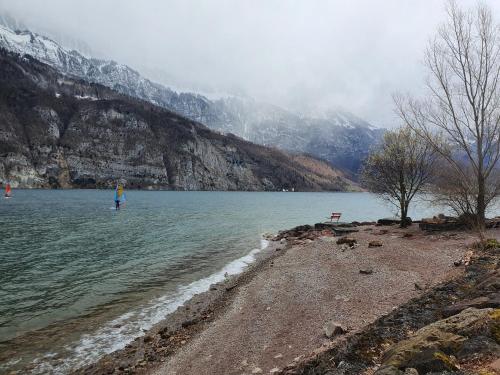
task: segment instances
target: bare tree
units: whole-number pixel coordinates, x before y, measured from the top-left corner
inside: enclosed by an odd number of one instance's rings
[[[396,109],[401,119],[438,152],[446,162],[449,175],[438,191],[457,211],[474,216],[478,226],[483,227],[487,208],[499,193],[496,167],[500,154],[500,42],[498,25],[493,22],[491,10],[484,5],[479,5],[472,10],[466,11],[459,8],[454,1],[450,1],[447,7],[448,21],[441,26],[436,37],[430,42],[425,54],[425,65],[429,74],[427,82],[428,95],[423,99],[415,99],[410,96],[395,96]]]
[[[361,174],[361,179],[364,185],[371,191],[381,196],[399,208],[402,228],[408,224],[408,210],[410,203],[417,193],[422,191],[434,176],[434,166],[436,165],[437,155],[430,144],[425,142],[408,127],[404,127],[393,131],[389,131],[385,133],[382,143],[379,148],[370,154],[363,166]]]

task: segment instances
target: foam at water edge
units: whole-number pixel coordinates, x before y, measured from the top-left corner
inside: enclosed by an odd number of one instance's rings
[[[48,353],[43,357],[34,361],[35,366],[34,373],[51,373],[62,374],[97,361],[102,356],[123,348],[129,343],[138,337],[144,335],[144,330],[148,330],[197,294],[208,291],[210,285],[224,280],[226,275],[230,276],[241,273],[248,265],[254,262],[256,254],[268,246],[269,241],[261,238],[261,248],[252,250],[248,254],[229,263],[217,272],[207,277],[179,287],[177,292],[173,295],[166,295],[151,301],[140,309],[129,312],[111,321],[94,333],[83,335],[79,342],[67,347],[68,351],[74,354],[62,362],[56,364],[50,363],[50,359],[55,357],[57,353]]]

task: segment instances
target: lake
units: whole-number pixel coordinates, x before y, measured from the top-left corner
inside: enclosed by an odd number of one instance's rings
[[[184,192],[127,191],[127,204],[119,211],[114,210],[113,190],[15,190],[13,199],[0,199],[0,372],[28,367],[34,373],[65,373],[70,369],[95,361],[104,354],[122,348],[195,294],[207,290],[211,283],[221,281],[225,273],[234,274],[241,271],[264,245],[261,234],[326,220],[331,211],[342,212],[342,221],[371,220],[394,215],[394,210],[370,193]],[[432,215],[436,211],[419,202],[409,214],[415,217]]]

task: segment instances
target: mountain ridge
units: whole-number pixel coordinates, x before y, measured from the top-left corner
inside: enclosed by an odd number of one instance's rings
[[[278,106],[246,98],[230,97],[211,100],[200,94],[185,92],[178,93],[165,86],[145,78],[136,70],[114,61],[87,57],[77,51],[65,49],[53,40],[27,30],[23,31],[15,31],[5,26],[0,25],[0,45],[8,50],[21,54],[28,54],[66,74],[80,78],[90,82],[102,84],[126,95],[149,101],[223,133],[232,133],[252,142],[275,147],[288,151],[300,153],[308,153],[325,160],[336,166],[355,174],[371,148],[380,140],[383,130],[375,128],[365,121],[347,112],[333,111],[326,116],[306,116],[293,113]]]
[[[293,156],[272,148],[253,144],[236,136],[226,136],[213,131],[207,127],[161,107],[119,93],[102,85],[64,76],[53,68],[27,55],[21,56],[0,48],[0,180],[10,182],[14,187],[69,188],[74,187],[111,188],[117,180],[124,179],[128,188],[183,190],[269,190],[294,189],[298,191],[340,191],[358,189],[341,172],[313,159],[294,161]],[[306,163],[313,163],[317,171]]]

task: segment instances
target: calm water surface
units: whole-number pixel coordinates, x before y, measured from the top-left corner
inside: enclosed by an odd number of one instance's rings
[[[236,274],[254,259],[254,255],[262,246],[261,235],[298,225],[323,221],[333,211],[343,212],[342,221],[372,220],[393,214],[388,206],[369,193],[258,193],[236,192],[163,192],[127,191],[127,204],[120,212],[113,209],[113,192],[94,190],[15,190],[13,199],[0,199],[0,373],[21,367],[35,373],[65,373],[70,369],[94,361],[104,354],[119,349],[163,318],[196,293],[207,290],[210,283],[222,280],[225,273]],[[434,212],[424,204],[418,204],[412,214],[419,217]]]

